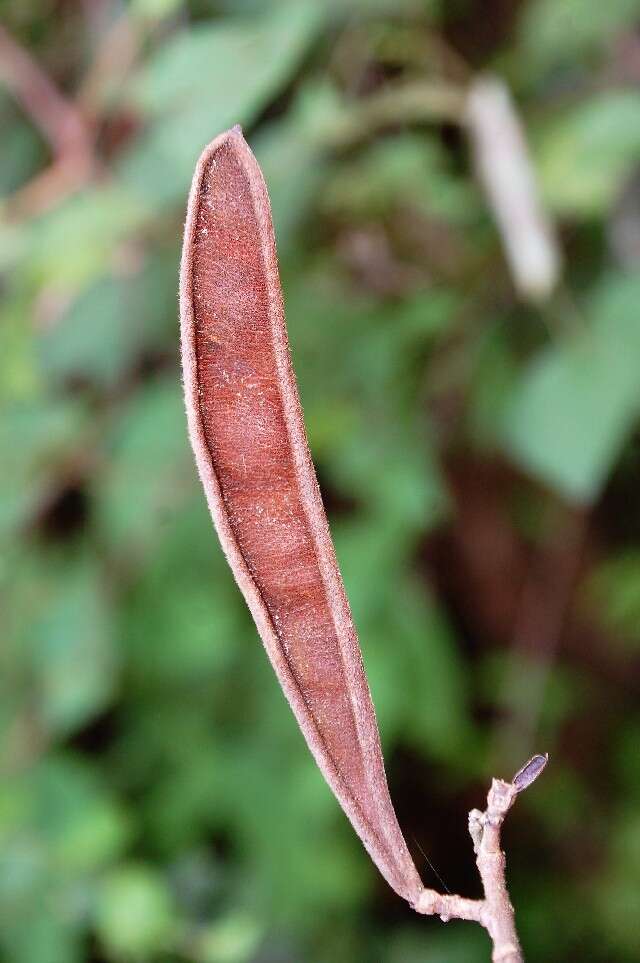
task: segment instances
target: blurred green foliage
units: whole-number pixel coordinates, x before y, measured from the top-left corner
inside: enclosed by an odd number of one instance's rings
[[[490,773],[508,775],[535,749],[551,751],[550,770],[515,810],[507,832],[512,893],[529,960],[637,961],[640,873],[638,658],[640,631],[640,380],[640,4],[635,0],[529,0],[522,2],[407,0],[108,0],[76,4],[55,0],[3,0],[2,23],[85,119],[95,164],[88,176],[58,177],[51,148],[6,73],[0,94],[3,147],[0,165],[0,613],[0,956],[12,963],[298,963],[471,963],[488,959],[487,938],[474,927],[415,918],[383,885],[313,765],[273,676],[214,536],[187,442],[177,358],[176,289],[184,207],[193,165],[203,145],[223,128],[240,121],[263,166],[272,196],[292,348],[313,450],[378,712],[394,801],[426,882],[436,885],[423,849],[452,889],[478,892],[465,824],[467,809],[480,803]],[[490,69],[510,83],[527,130],[543,197],[559,229],[566,267],[557,293],[539,307],[523,304],[512,286],[491,215],[475,181],[464,130],[429,106],[403,114],[403,90],[457,86]],[[376,114],[376,98],[391,93],[398,111]]]

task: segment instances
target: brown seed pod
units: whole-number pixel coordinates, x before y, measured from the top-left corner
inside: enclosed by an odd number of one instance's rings
[[[269,201],[262,174],[238,126],[216,138],[204,151],[196,167],[189,200],[182,261],[180,293],[182,354],[189,433],[209,507],[225,554],[247,602],[279,680],[316,762],[382,874],[398,894],[413,904],[423,887],[399,828],[387,788],[377,725],[357,640],[308,447],[294,373],[290,361]]]

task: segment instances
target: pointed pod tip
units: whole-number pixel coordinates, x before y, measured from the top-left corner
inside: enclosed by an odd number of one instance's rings
[[[191,189],[191,194],[195,199],[199,194],[203,181],[208,175],[212,162],[215,169],[219,155],[228,152],[233,154],[245,162],[248,158],[253,160],[253,156],[250,148],[244,137],[242,128],[240,124],[236,124],[231,127],[222,131],[213,138],[203,149],[198,160],[193,177]]]
[[[200,166],[205,164],[220,150],[227,146],[232,146],[233,149],[244,148],[248,147],[243,135],[243,130],[240,124],[235,124],[234,126],[221,132],[210,142],[203,149],[199,162]]]
[[[251,154],[251,150],[247,141],[245,138],[243,128],[240,124],[235,124],[224,132],[216,139],[219,146],[227,145],[232,150],[241,154]]]

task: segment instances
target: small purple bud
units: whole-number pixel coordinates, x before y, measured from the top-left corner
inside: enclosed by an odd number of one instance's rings
[[[548,759],[548,753],[543,754],[536,754],[522,766],[514,776],[512,780],[512,784],[518,793],[529,787],[538,777],[547,765]]]

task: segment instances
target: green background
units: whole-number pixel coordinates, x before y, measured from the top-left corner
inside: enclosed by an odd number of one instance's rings
[[[84,117],[95,163],[90,177],[51,178],[53,151],[12,91],[10,69],[0,66],[0,622],[0,956],[11,963],[299,963],[480,963],[490,956],[486,935],[471,924],[417,918],[383,883],[311,761],[218,547],[188,446],[178,364],[177,278],[186,196],[195,160],[204,144],[231,123],[242,122],[270,187],[292,349],[313,451],[378,713],[392,796],[424,882],[439,887],[427,857],[451,890],[479,896],[465,813],[483,802],[490,775],[508,776],[534,751],[550,751],[551,766],[510,815],[505,833],[511,891],[528,960],[634,961],[640,954],[640,434],[640,4],[631,0],[327,0],[312,2],[181,0],[3,0],[0,13],[5,28]],[[565,265],[557,291],[542,304],[527,304],[513,287],[489,207],[477,184],[467,138],[436,95],[490,69],[508,82],[525,126],[545,204],[557,225]]]

